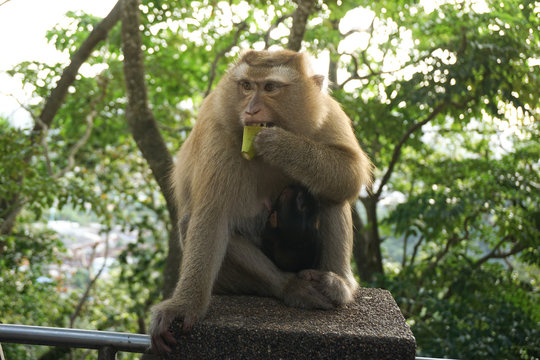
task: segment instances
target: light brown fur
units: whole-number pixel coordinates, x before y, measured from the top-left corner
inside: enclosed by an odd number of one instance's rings
[[[168,351],[174,340],[167,329],[175,316],[182,320],[184,331],[188,331],[195,322],[203,317],[209,304],[211,293],[253,294],[278,298],[295,307],[328,309],[351,301],[357,285],[350,267],[352,244],[352,222],[349,202],[358,196],[362,184],[371,180],[371,165],[355,138],[350,121],[337,102],[321,90],[321,77],[313,75],[305,55],[287,51],[273,52],[249,52],[244,54],[229,71],[203,103],[194,129],[178,153],[172,180],[178,205],[183,248],[182,269],[173,296],[154,307],[150,330],[154,349],[161,353]],[[320,269],[306,270],[296,274],[280,271],[260,250],[260,236],[267,211],[265,204],[276,199],[282,189],[292,183],[300,183],[321,200],[321,233],[323,246]],[[254,140],[258,156],[249,162],[241,157],[242,128],[244,124],[273,123],[274,127],[263,129]]]

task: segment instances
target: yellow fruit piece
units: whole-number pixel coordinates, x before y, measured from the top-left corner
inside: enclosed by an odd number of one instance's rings
[[[244,126],[243,136],[242,151],[242,155],[245,159],[250,160],[256,155],[256,152],[253,143],[254,139],[257,134],[263,127],[259,126]]]

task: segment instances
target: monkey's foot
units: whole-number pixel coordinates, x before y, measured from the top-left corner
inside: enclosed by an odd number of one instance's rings
[[[289,306],[294,307],[310,309],[331,309],[349,302],[353,299],[352,292],[341,277],[334,273],[315,270],[304,270],[291,278],[285,287],[282,296],[284,303]]]
[[[326,297],[333,305],[335,307],[351,302],[353,299],[353,289],[350,288],[342,277],[332,272],[325,272],[312,269],[304,270],[298,273],[298,277],[310,282],[315,289]]]

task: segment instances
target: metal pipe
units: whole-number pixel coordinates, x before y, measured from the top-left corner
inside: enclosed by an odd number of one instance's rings
[[[45,327],[21,325],[9,324],[0,324],[0,342],[4,342],[39,345],[75,347],[93,349],[99,349],[103,347],[111,347],[119,351],[143,353],[150,348],[150,338],[148,335],[116,332],[62,328]]]
[[[0,324],[0,342],[27,344],[35,345],[62,346],[95,349],[99,350],[99,359],[115,359],[117,351],[133,352],[138,353],[146,353],[150,347],[151,343],[148,335],[115,332],[61,328],[33,326],[9,324]],[[427,357],[416,357],[416,360],[444,360],[442,359]]]

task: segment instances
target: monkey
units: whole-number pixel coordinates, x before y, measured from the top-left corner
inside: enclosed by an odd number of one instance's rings
[[[285,188],[281,193],[273,206],[262,235],[262,249],[264,254],[282,270],[292,272],[298,272],[305,269],[312,269],[316,267],[320,257],[321,243],[319,232],[319,202],[304,187],[293,185]]]
[[[175,317],[181,322],[181,332],[186,333],[206,314],[212,294],[237,294],[275,297],[288,306],[309,309],[332,309],[350,302],[358,285],[351,270],[352,230],[351,202],[356,200],[363,184],[369,183],[371,178],[371,163],[355,136],[351,121],[338,103],[322,88],[324,76],[313,73],[308,55],[287,50],[269,51],[248,50],[239,56],[201,105],[195,125],[178,152],[171,176],[171,182],[177,206],[182,248],[182,259],[177,283],[171,297],[152,307],[149,330],[153,349],[160,354],[170,352],[175,340],[168,328]],[[275,202],[282,189],[292,184],[300,184],[320,201],[319,233],[321,242],[320,258],[315,268],[295,272],[280,270],[262,251],[260,235],[266,223],[265,204]],[[265,125],[254,138],[255,158],[248,160],[241,156],[243,126]]]

